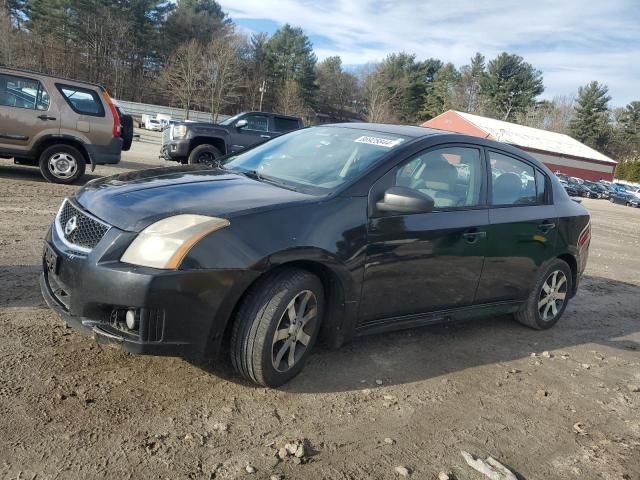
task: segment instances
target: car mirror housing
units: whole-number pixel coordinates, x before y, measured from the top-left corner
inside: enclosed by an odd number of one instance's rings
[[[235,127],[239,129],[245,128],[248,124],[247,120],[243,119],[240,119],[242,120],[238,120],[235,124]]]
[[[385,190],[384,198],[376,203],[377,209],[382,212],[390,212],[408,214],[428,213],[432,211],[434,207],[434,199],[430,196],[419,191],[407,187],[395,186]]]

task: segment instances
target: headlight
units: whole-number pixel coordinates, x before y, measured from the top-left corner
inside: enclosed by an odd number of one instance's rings
[[[141,232],[130,245],[121,258],[122,262],[143,266],[165,269],[177,269],[188,252],[198,241],[211,232],[228,226],[230,222],[225,219],[199,215],[183,214],[163,219],[151,225]]]
[[[176,139],[181,139],[185,137],[187,132],[187,126],[185,125],[175,125],[173,128],[173,138]]]

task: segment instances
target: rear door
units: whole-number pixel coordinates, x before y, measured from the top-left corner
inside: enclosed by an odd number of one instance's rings
[[[37,140],[44,135],[58,135],[60,123],[59,113],[56,105],[51,100],[50,93],[40,80],[21,75],[0,73],[0,151],[18,155],[23,150],[27,155]]]
[[[247,125],[241,128],[233,126],[230,130],[231,146],[231,151],[238,151],[244,148],[266,140],[272,137],[269,131],[269,116],[265,114],[249,114],[238,120],[247,120]]]
[[[550,180],[546,174],[524,159],[494,150],[487,150],[487,156],[490,162],[489,187],[490,198],[488,242],[487,252],[483,270],[475,301],[477,304],[503,301],[522,300],[526,298],[542,264],[555,255],[557,235],[557,213],[552,201]]]

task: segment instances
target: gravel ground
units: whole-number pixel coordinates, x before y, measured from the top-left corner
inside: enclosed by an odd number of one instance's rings
[[[580,291],[557,326],[549,331],[532,331],[504,317],[361,338],[335,353],[318,348],[301,376],[279,390],[258,389],[236,378],[228,367],[189,363],[180,359],[128,355],[112,347],[102,347],[70,330],[44,304],[37,285],[43,236],[63,198],[78,187],[46,184],[35,169],[12,166],[9,160],[0,160],[0,479],[89,479],[100,478],[225,479],[229,478],[336,479],[393,479],[406,468],[411,478],[435,479],[440,472],[451,472],[458,480],[485,478],[468,467],[459,451],[497,458],[524,479],[640,479],[640,315],[640,211],[602,201],[584,200],[593,215],[593,236],[589,266]],[[99,167],[87,178],[157,165],[157,136],[146,133],[117,167]],[[288,455],[281,461],[276,453],[289,441],[302,457]]]

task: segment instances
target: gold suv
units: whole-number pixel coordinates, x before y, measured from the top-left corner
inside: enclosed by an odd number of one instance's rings
[[[87,162],[91,164],[92,170],[98,165],[119,163],[122,150],[130,149],[133,132],[131,117],[123,112],[109,96],[106,90],[98,85],[56,77],[35,72],[0,67],[0,158],[13,158],[16,164],[39,166],[42,174],[48,181],[59,183],[71,183],[83,176]]]

